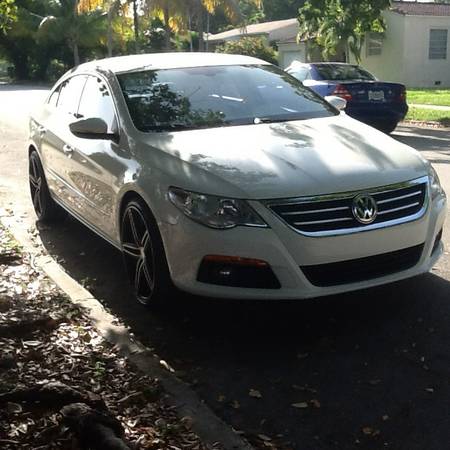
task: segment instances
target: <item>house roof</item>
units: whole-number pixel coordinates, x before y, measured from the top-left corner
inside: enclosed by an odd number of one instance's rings
[[[245,27],[237,28],[209,36],[208,40],[211,42],[217,42],[224,41],[243,36],[247,36],[264,35],[268,37],[269,41],[278,41],[286,39],[298,33],[299,24],[297,18],[288,19],[261,23],[248,25]]]
[[[400,14],[406,15],[419,16],[450,16],[450,4],[440,3],[430,3],[407,1],[393,1],[392,4],[391,10]]]

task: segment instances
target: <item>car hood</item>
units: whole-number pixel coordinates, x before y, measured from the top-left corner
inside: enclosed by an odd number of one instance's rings
[[[360,190],[406,181],[425,175],[427,171],[424,159],[413,149],[372,128],[344,115],[332,117],[280,123],[238,126],[152,134],[145,137],[146,144],[152,147],[152,151],[144,153],[153,155],[150,164],[156,164],[166,173],[171,184],[198,192],[252,199],[282,198],[315,195]]]

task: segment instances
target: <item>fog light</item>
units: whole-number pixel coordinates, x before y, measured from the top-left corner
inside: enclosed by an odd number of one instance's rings
[[[198,273],[197,280],[201,282],[225,286],[267,289],[279,289],[281,286],[277,278],[268,263],[262,260],[235,256],[217,255],[206,255],[202,261]]]

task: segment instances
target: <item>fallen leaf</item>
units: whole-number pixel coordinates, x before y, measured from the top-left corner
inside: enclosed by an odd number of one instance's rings
[[[258,398],[262,398],[262,393],[261,395],[260,391],[254,389],[250,389],[249,394],[250,397]]]
[[[363,426],[362,431],[365,435],[372,435],[374,431],[371,427],[364,427]]]
[[[304,402],[298,402],[300,403],[295,403],[291,404],[292,407],[302,409],[308,408],[308,403]]]
[[[174,373],[176,371],[164,360],[160,360],[160,364],[167,370],[170,372]]]
[[[262,440],[268,442],[272,440],[271,438],[263,434],[258,434],[257,436]]]

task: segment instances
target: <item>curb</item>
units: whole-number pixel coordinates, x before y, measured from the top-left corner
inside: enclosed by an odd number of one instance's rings
[[[428,121],[408,120],[404,120],[397,125],[402,126],[411,126],[420,127],[428,129],[449,130],[450,130],[450,127],[444,125],[439,122],[435,121]]]
[[[217,416],[197,395],[189,386],[177,377],[165,367],[156,355],[131,335],[127,328],[121,325],[115,325],[117,319],[107,311],[95,297],[68,274],[62,268],[52,257],[40,254],[39,249],[41,245],[36,244],[30,237],[28,231],[20,227],[14,226],[16,222],[12,216],[0,215],[0,221],[23,247],[24,251],[31,255],[34,265],[40,268],[70,299],[73,303],[81,307],[103,338],[115,347],[120,354],[125,357],[140,370],[159,379],[164,390],[168,395],[165,402],[174,407],[179,417],[192,417],[192,429],[206,445],[216,448],[222,448],[226,450],[253,450],[253,447]]]

